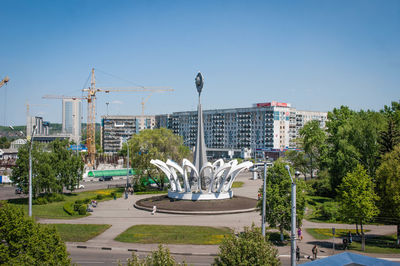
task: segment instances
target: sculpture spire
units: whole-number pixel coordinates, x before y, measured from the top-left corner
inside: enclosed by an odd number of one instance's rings
[[[194,164],[196,168],[197,168],[199,172],[203,166],[207,163],[206,148],[204,138],[204,127],[202,110],[201,106],[200,97],[202,91],[203,85],[203,77],[201,73],[199,72],[196,77],[195,80],[196,87],[199,95],[198,112],[198,121],[197,134],[197,138],[194,155]],[[198,180],[198,189],[200,192],[201,188],[202,180]]]

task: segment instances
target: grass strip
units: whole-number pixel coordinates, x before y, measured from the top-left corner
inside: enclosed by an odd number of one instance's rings
[[[224,237],[232,233],[231,229],[224,227],[191,226],[158,225],[136,225],[131,227],[114,239],[117,241],[131,243],[136,243],[151,244],[155,243],[170,244],[182,244],[205,245],[216,245],[220,244]]]
[[[233,181],[232,188],[239,188],[243,186],[244,182],[240,181],[235,181],[234,183]]]
[[[37,218],[52,219],[75,219],[84,217],[90,214],[82,215],[78,215],[72,216],[64,211],[63,207],[66,202],[74,202],[77,200],[82,200],[88,198],[92,198],[94,199],[99,195],[102,195],[103,199],[96,199],[99,202],[114,199],[110,196],[112,192],[116,192],[118,197],[122,196],[123,188],[113,188],[109,189],[104,189],[92,191],[87,191],[76,193],[69,193],[63,194],[65,199],[64,201],[48,203],[43,205],[32,205],[32,212],[33,216]],[[8,203],[20,206],[23,208],[25,213],[28,214],[28,198],[22,198],[24,199],[18,198],[20,199],[12,199],[8,200]]]
[[[45,226],[55,226],[60,235],[62,240],[66,242],[85,242],[97,236],[102,233],[106,230],[111,227],[111,225],[105,224],[49,224]]]

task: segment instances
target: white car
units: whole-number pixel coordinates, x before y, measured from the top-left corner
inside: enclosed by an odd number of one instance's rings
[[[84,187],[84,185],[82,184],[78,184],[80,185],[76,185],[75,188],[76,189],[83,189]]]

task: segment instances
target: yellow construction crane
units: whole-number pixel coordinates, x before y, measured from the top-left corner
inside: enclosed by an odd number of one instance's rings
[[[42,98],[51,99],[83,99],[87,100],[88,105],[87,118],[87,139],[86,143],[88,151],[89,159],[89,166],[94,168],[95,164],[95,157],[96,153],[95,142],[95,132],[96,110],[96,96],[97,92],[103,92],[107,93],[114,92],[152,92],[169,91],[173,91],[173,89],[166,88],[144,87],[117,88],[96,88],[95,75],[95,71],[92,67],[91,76],[91,83],[90,87],[82,90],[82,91],[87,92],[87,96],[80,97],[68,96],[46,95]]]
[[[0,88],[8,82],[9,82],[9,79],[7,75],[3,80],[0,81]]]

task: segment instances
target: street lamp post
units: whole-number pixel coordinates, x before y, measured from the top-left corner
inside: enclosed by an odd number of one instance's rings
[[[296,183],[294,178],[293,180],[290,170],[290,168],[287,164],[285,167],[288,172],[291,179],[292,188],[291,191],[291,266],[295,266],[296,264],[296,237],[295,233],[296,227]],[[299,174],[300,173],[296,171],[295,175],[295,179]]]
[[[265,229],[266,211],[266,187],[267,169],[267,164],[265,160],[264,165],[264,175],[263,188],[262,205],[262,234],[265,238]]]
[[[29,185],[28,207],[28,211],[29,217],[32,217],[32,154],[33,140],[36,130],[36,125],[33,125],[33,129],[31,133],[30,139],[29,152],[29,181],[28,187]],[[28,138],[21,130],[20,133],[21,134],[27,138]],[[8,126],[13,130],[14,130],[14,127],[12,126]]]
[[[128,189],[129,185],[129,172],[130,164],[129,149],[129,143],[128,141],[126,142],[127,146],[127,182],[126,186]]]

